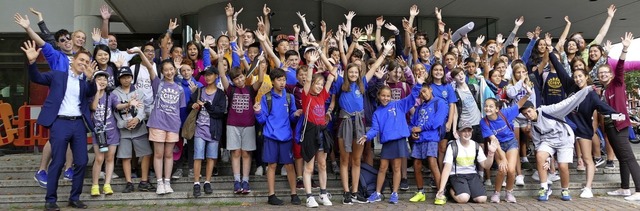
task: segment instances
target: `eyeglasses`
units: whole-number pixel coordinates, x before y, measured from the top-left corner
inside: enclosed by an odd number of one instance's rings
[[[69,36],[70,35],[68,35],[60,37],[60,39],[58,39],[58,42],[64,42],[69,41],[71,40]]]

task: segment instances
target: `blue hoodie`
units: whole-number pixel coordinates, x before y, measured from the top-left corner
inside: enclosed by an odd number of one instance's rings
[[[441,99],[434,97],[432,99],[417,106],[414,114],[411,120],[411,127],[421,127],[420,138],[414,142],[418,143],[423,142],[440,142],[440,132],[444,126],[445,121],[446,123],[448,112],[448,105]]]
[[[277,141],[284,142],[293,140],[292,131],[290,122],[294,121],[298,118],[293,115],[297,109],[295,105],[295,98],[291,95],[291,105],[287,102],[286,95],[290,95],[290,94],[286,93],[286,90],[282,90],[282,95],[277,94],[272,90],[270,91],[272,98],[272,107],[270,112],[269,110],[266,98],[266,94],[262,96],[260,103],[261,103],[261,108],[260,112],[256,114],[256,119],[259,123],[264,125],[263,132],[264,137]]]
[[[410,133],[406,119],[406,113],[414,106],[422,85],[417,83],[413,88],[411,95],[399,100],[390,102],[385,106],[379,105],[372,117],[372,127],[366,134],[367,140],[372,140],[379,132],[381,136],[380,143],[385,143],[390,141],[408,137]]]
[[[192,96],[191,89],[190,91],[188,80],[182,79],[181,79],[180,83],[184,91],[185,97],[185,99],[191,99],[191,94]],[[191,110],[191,107],[187,106],[186,107],[182,107],[180,108],[180,112],[181,126],[185,121],[188,115]],[[189,79],[199,88],[203,87],[203,85],[192,77]],[[197,91],[194,93],[192,94],[197,94]]]

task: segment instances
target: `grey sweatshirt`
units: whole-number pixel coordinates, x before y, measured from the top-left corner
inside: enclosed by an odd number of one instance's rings
[[[148,134],[147,128],[143,121],[145,118],[146,114],[144,110],[144,106],[138,108],[132,108],[136,111],[130,110],[128,112],[120,111],[115,111],[115,117],[117,122],[117,126],[120,130],[121,138],[136,138]],[[122,87],[118,87],[111,93],[118,97],[118,104],[129,102],[134,96],[138,96],[136,98],[140,100],[141,104],[144,98],[144,94],[141,90],[137,90],[126,93],[120,88]],[[129,117],[136,118],[140,120],[138,124],[135,128],[130,130],[126,128],[128,120],[124,119]],[[132,114],[136,116],[127,116]]]
[[[550,105],[541,106],[535,110],[538,114],[537,121],[532,122],[534,143],[538,146],[539,143],[546,142],[552,147],[573,146],[573,145],[575,139],[573,131],[569,125],[564,121],[565,117],[572,111],[577,108],[586,97],[588,93],[592,90],[591,86],[587,86],[572,96],[558,103]],[[544,111],[546,115],[542,115]]]

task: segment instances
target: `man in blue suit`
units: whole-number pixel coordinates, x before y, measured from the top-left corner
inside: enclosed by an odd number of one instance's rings
[[[87,209],[85,204],[78,199],[82,192],[83,180],[88,159],[87,148],[87,132],[92,131],[94,127],[90,117],[89,98],[94,96],[96,92],[96,83],[90,83],[86,80],[93,75],[90,66],[91,59],[89,52],[77,52],[73,57],[71,67],[68,72],[52,71],[40,73],[35,62],[42,49],[36,49],[35,41],[24,42],[24,47],[21,48],[25,53],[29,62],[29,77],[32,82],[49,87],[49,93],[42,107],[42,111],[38,118],[37,123],[50,129],[50,140],[52,151],[52,160],[49,166],[49,173],[47,177],[47,188],[45,210],[60,210],[56,203],[57,197],[58,180],[65,162],[65,156],[68,144],[73,152],[74,170],[71,193],[69,200],[70,207]]]

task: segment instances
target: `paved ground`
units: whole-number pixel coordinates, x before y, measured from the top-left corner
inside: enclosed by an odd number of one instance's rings
[[[628,202],[621,198],[605,197],[598,197],[591,199],[582,199],[578,198],[568,202],[562,201],[558,198],[553,198],[547,202],[539,202],[532,197],[525,198],[519,197],[517,203],[507,203],[503,202],[498,204],[493,203],[479,204],[464,204],[448,203],[443,206],[437,206],[432,204],[432,200],[420,203],[401,202],[395,205],[389,204],[385,202],[381,202],[370,204],[363,204],[345,205],[339,204],[329,207],[320,206],[319,210],[399,210],[407,211],[418,210],[640,210],[640,202]],[[265,204],[238,204],[234,203],[220,204],[190,204],[181,204],[161,206],[148,205],[142,206],[106,205],[97,207],[90,207],[90,210],[106,210],[110,211],[125,210],[131,211],[136,210],[168,210],[172,211],[195,210],[219,210],[224,211],[247,210],[307,210],[307,208],[301,205],[272,206]],[[40,210],[40,207],[31,207],[26,210]],[[14,207],[10,210],[24,210],[26,208]]]

